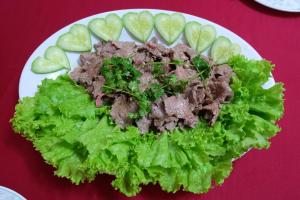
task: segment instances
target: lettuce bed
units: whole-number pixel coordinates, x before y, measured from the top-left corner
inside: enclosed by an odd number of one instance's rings
[[[281,129],[274,123],[283,115],[283,86],[280,82],[268,89],[264,89],[260,86],[266,82],[273,67],[269,62],[264,60],[260,61],[248,60],[242,56],[236,56],[229,61],[229,65],[233,68],[236,74],[231,85],[235,95],[232,103],[223,105],[219,119],[213,127],[208,126],[205,121],[200,121],[196,128],[182,131],[176,130],[171,133],[156,134],[152,133],[141,135],[136,127],[129,127],[126,131],[122,131],[114,125],[109,117],[109,109],[105,107],[96,108],[93,101],[83,88],[74,84],[67,75],[63,75],[54,80],[43,80],[35,96],[23,98],[16,107],[16,111],[12,123],[14,130],[30,140],[48,164],[53,165],[56,169],[55,174],[60,177],[65,177],[78,184],[86,180],[92,181],[97,174],[105,173],[115,175],[116,179],[112,182],[112,186],[128,196],[135,196],[141,189],[140,184],[159,183],[164,191],[175,192],[180,189],[196,193],[205,193],[212,187],[213,183],[222,184],[224,180],[231,172],[233,159],[239,157],[250,148],[268,148],[270,144],[268,140]]]

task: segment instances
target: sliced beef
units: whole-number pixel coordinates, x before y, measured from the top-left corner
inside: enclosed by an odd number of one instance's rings
[[[100,75],[95,79],[95,80],[92,85],[92,92],[91,92],[93,96],[94,100],[95,98],[96,106],[98,107],[102,105],[102,97],[106,95],[102,92],[102,86],[104,85],[105,81],[104,77]]]
[[[99,75],[101,64],[102,66],[102,60],[94,53],[84,53],[80,55],[80,66],[74,69],[70,74],[72,79],[76,81],[76,82],[84,85],[88,87],[91,85],[92,85],[93,80]]]
[[[144,44],[137,46],[136,54],[132,57],[134,65],[139,66],[143,66],[142,71],[146,71],[151,72],[153,67],[153,62],[157,62],[170,63],[171,59],[170,58],[170,49],[167,48],[161,44],[158,44],[156,38],[152,38],[152,39]],[[169,71],[169,64],[167,64],[161,67],[167,72]]]
[[[154,83],[158,81],[156,80],[155,80],[150,72],[145,72],[141,74],[143,75],[139,78],[140,82],[140,89],[142,92],[146,90],[151,83]]]
[[[129,57],[133,55],[135,53],[136,49],[136,44],[133,42],[125,42],[115,41],[111,41],[112,45],[114,45],[117,49],[114,55],[114,56],[125,57]]]
[[[193,69],[187,68],[185,68],[181,66],[177,66],[175,70],[175,74],[178,80],[187,80],[185,81],[191,80],[197,78],[197,71]]]
[[[165,116],[164,118],[154,119],[154,124],[155,128],[161,132],[167,131],[171,131],[176,127],[178,120],[178,118],[171,116]]]
[[[164,100],[165,111],[168,116],[174,116],[179,119],[183,119],[184,120],[184,124],[190,127],[194,127],[198,121],[198,117],[194,116],[191,109],[190,108],[188,99],[185,99],[182,94],[177,96],[172,96],[165,99]]]
[[[220,111],[220,103],[217,101],[216,101],[212,103],[204,106],[203,107],[201,112],[203,113],[203,117],[207,120],[208,120],[209,124],[212,125],[216,122],[218,116]]]
[[[110,58],[113,56],[125,57],[129,57],[133,55],[134,54],[136,50],[136,46],[134,42],[125,42],[113,41],[110,41],[106,42],[101,42],[95,45],[97,55],[104,58]]]
[[[138,107],[137,103],[124,95],[119,95],[121,96],[117,97],[112,105],[112,108],[110,114],[112,118],[121,128],[125,128],[128,125],[132,124],[134,122],[128,117],[128,113],[133,113],[137,111]]]
[[[197,55],[197,52],[191,48],[184,44],[177,44],[176,46],[171,49],[171,56],[172,60],[178,60],[185,61],[189,60],[193,58]]]
[[[223,65],[214,66],[212,67],[211,74],[211,79],[215,81],[223,81],[229,83],[231,78],[233,74],[233,72],[231,68],[226,64],[221,64]]]
[[[152,120],[147,117],[143,117],[136,122],[137,126],[142,133],[146,133],[149,132],[149,129],[152,123]]]
[[[155,128],[156,129],[161,132],[165,131],[169,131],[173,130],[176,126],[179,119],[178,118],[174,116],[170,116],[166,113],[164,104],[164,100],[169,97],[165,96],[167,95],[162,96],[162,97],[152,104],[152,110],[150,114],[149,113],[149,117],[153,119],[153,125]]]
[[[143,65],[149,61],[147,53],[144,51],[140,51],[142,52],[137,52],[133,57],[132,59],[134,64],[134,65],[138,66]]]
[[[164,57],[168,56],[170,52],[170,49],[167,48],[163,45],[158,43],[156,38],[152,38],[151,40],[143,45],[140,46],[140,49],[143,49],[149,52],[151,56],[155,58],[155,60],[160,60]]]
[[[221,103],[230,101],[233,96],[233,92],[228,83],[229,82],[222,81],[218,82],[211,80],[210,79],[207,85],[206,94],[211,100],[220,102]]]
[[[184,93],[185,97],[189,99],[189,101],[191,109],[197,113],[198,111],[202,109],[202,104],[204,103],[205,95],[205,91],[204,84],[201,82],[203,81],[197,80],[199,81],[195,81],[189,84],[187,88],[185,89]]]
[[[163,98],[164,99],[168,97],[164,96],[162,97],[152,104],[152,110],[150,114],[150,117],[156,119],[164,118],[166,115],[163,102]]]
[[[117,47],[111,44],[113,43],[109,42],[102,41],[97,44],[93,46],[96,50],[97,57],[98,56],[102,58],[102,59],[105,58],[111,58],[114,54],[115,56],[115,53],[117,49]]]
[[[96,54],[96,53],[92,52],[94,53],[85,53],[81,54],[79,60],[80,58],[80,63],[83,68],[87,70],[89,69],[87,68],[94,68],[98,67],[99,69],[100,65],[101,67],[102,61]]]
[[[164,100],[165,112],[166,110],[167,115],[171,116],[175,116],[182,119],[188,114],[192,112],[190,111],[189,107],[189,103],[187,99],[184,99],[181,95],[179,96],[172,96],[165,99]]]
[[[80,66],[74,69],[70,74],[71,78],[79,84],[85,87],[95,101],[96,106],[101,106],[104,101],[112,106],[110,114],[115,123],[124,128],[128,125],[136,125],[142,133],[149,132],[150,128],[161,132],[166,131],[171,131],[177,127],[195,127],[200,116],[207,120],[209,124],[213,125],[216,121],[220,111],[222,104],[231,100],[234,94],[230,86],[230,81],[234,73],[228,65],[216,65],[209,57],[201,56],[211,67],[211,72],[208,78],[204,80],[200,80],[197,75],[197,71],[191,66],[192,60],[197,54],[196,51],[184,44],[179,44],[172,48],[167,48],[163,45],[158,43],[156,38],[154,38],[144,44],[138,45],[133,42],[110,41],[106,42],[100,42],[94,46],[97,52],[80,54]],[[103,60],[114,56],[131,58],[134,66],[143,74],[139,79],[141,92],[145,91],[151,83],[158,83],[158,79],[155,79],[152,74],[153,70],[153,62],[159,62],[165,74],[175,74],[178,80],[183,80],[188,81],[187,86],[181,94],[170,96],[164,95],[151,105],[151,112],[147,115],[138,120],[134,121],[128,117],[128,113],[135,113],[138,109],[138,104],[131,98],[127,95],[118,93],[104,94],[102,88],[105,82],[104,78],[100,73]],[[170,63],[175,60],[181,60],[183,64],[176,65]]]

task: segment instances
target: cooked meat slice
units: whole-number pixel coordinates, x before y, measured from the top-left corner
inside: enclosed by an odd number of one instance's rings
[[[169,131],[171,131],[176,127],[178,120],[178,118],[174,117],[168,117],[163,121],[165,121],[164,128]]]
[[[146,90],[151,83],[154,83],[158,81],[156,80],[155,80],[150,72],[145,72],[141,74],[143,75],[139,78],[140,82],[140,89],[142,92]]]
[[[150,41],[151,42],[146,43],[147,46],[149,51],[152,55],[153,56],[156,58],[162,59],[164,56],[169,55],[170,51],[170,50],[165,47],[164,46],[160,44],[154,43]]]
[[[152,118],[163,118],[167,115],[166,114],[164,107],[163,100],[167,98],[166,94],[165,96],[164,94],[163,96],[159,98],[159,99],[152,103],[151,109],[151,113],[148,115]]]
[[[203,83],[199,80],[194,82],[193,82],[189,84],[187,88],[185,89],[184,93],[185,97],[189,99],[190,107],[197,112],[200,110],[201,110],[203,102],[204,102],[205,96],[205,89]]]
[[[146,52],[145,52],[141,51],[143,52],[138,52],[134,55],[132,59],[134,64],[134,65],[138,66],[142,65],[146,63],[147,56]]]
[[[113,41],[110,41],[106,42],[101,42],[96,45],[95,46],[96,50],[96,54],[101,57],[106,58],[110,58],[113,56],[128,57],[131,55],[133,55],[136,50],[136,46],[134,42],[125,42]]]
[[[194,127],[198,120],[198,118],[193,114],[191,109],[189,105],[189,101],[182,96],[184,95],[181,95],[177,96],[172,96],[165,99],[164,100],[165,112],[166,112],[168,116],[174,116],[179,119],[183,119],[184,120],[184,124],[191,127]]]
[[[81,75],[83,72],[82,68],[80,67],[81,66],[77,67],[71,71],[70,76],[75,82],[79,83],[81,78]]]
[[[147,117],[143,116],[145,117],[143,117],[136,122],[137,126],[141,132],[141,133],[145,133],[149,132],[149,129],[151,125],[152,121],[152,120]]]
[[[185,61],[189,59],[185,52],[186,52],[187,48],[186,45],[182,44],[180,44],[176,45],[171,51],[173,61],[174,60],[178,60]]]
[[[206,95],[214,101],[219,101],[220,103],[227,102],[233,97],[233,92],[228,83],[229,82],[221,81],[223,82],[218,82],[210,80],[209,81],[207,85],[206,94]]]
[[[80,62],[81,66],[85,69],[92,67],[93,68],[97,66],[100,67],[102,62],[102,61],[99,56],[95,55],[97,54],[93,52],[94,53],[82,53],[80,56]]]
[[[128,113],[133,113],[137,111],[138,107],[137,103],[131,99],[126,97],[125,95],[120,95],[120,96],[116,98],[115,102],[113,103],[112,108],[110,114],[113,120],[122,128],[126,127],[128,125],[132,124],[133,120],[128,117]]]
[[[188,126],[189,127],[194,128],[199,120],[198,117],[191,113],[191,114],[186,115],[185,119],[184,120],[184,125]]]
[[[112,45],[114,45],[117,49],[114,56],[127,57],[128,57],[134,54],[136,50],[136,46],[134,42],[125,42],[115,41],[111,41]]]
[[[102,41],[97,44],[95,45],[94,46],[96,50],[96,54],[100,57],[103,58],[111,58],[115,53],[117,49],[117,47],[111,44],[113,43],[109,42],[106,42]]]
[[[93,87],[93,92],[92,90],[93,98],[94,98],[96,102],[96,106],[98,107],[102,105],[102,98],[105,94],[102,91],[102,86],[104,85],[105,81],[104,77],[100,75],[99,75],[95,80],[92,85]]]
[[[93,81],[94,75],[88,72],[90,72],[93,70],[85,71],[82,67],[78,67],[74,69],[70,74],[71,78],[75,81],[80,84],[83,84],[85,86],[89,86],[91,85]]]
[[[197,71],[193,70],[194,69],[185,68],[181,66],[177,66],[175,70],[175,74],[178,80],[186,80],[186,81],[194,79],[197,77]]]
[[[173,60],[177,60],[186,61],[190,59],[191,59],[197,55],[197,52],[191,48],[184,44],[177,44],[176,46],[171,49],[171,56]]]
[[[223,65],[214,66],[212,67],[211,74],[211,78],[215,80],[216,81],[224,81],[228,83],[230,82],[230,78],[232,77],[233,73],[232,69],[226,64],[221,64]]]
[[[165,99],[164,100],[165,112],[166,110],[167,115],[171,116],[175,116],[182,119],[185,118],[186,113],[187,113],[191,112],[189,108],[189,103],[187,99],[184,99],[181,95],[179,96],[172,96]]]
[[[220,106],[219,102],[216,101],[211,104],[210,104],[203,106],[202,112],[204,113],[204,118],[208,120],[209,124],[212,125],[215,123],[218,116],[220,110]]]
[[[169,131],[173,130],[176,126],[178,121],[178,118],[171,116],[165,116],[164,118],[154,119],[154,124],[155,128],[161,132],[165,131]]]

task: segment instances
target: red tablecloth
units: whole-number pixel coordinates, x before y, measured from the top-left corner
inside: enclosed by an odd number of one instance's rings
[[[48,1],[32,0],[1,0],[0,5],[0,39],[1,71],[0,88],[0,184],[22,193],[27,199],[48,200],[61,199],[68,200],[87,199],[91,200],[100,199],[127,199],[109,185],[113,177],[106,175],[99,175],[93,183],[76,186],[71,184],[68,180],[53,176],[53,168],[45,164],[39,153],[34,150],[31,144],[19,135],[13,133],[10,126],[9,121],[13,114],[15,105],[18,99],[18,83],[20,74],[24,64],[35,48],[54,32],[72,22],[87,16],[116,9],[137,8],[154,8],[174,10],[206,18],[232,30],[254,46],[263,57],[273,61],[277,66],[274,73],[275,79],[284,82],[286,89],[285,114],[280,123],[282,130],[280,134],[272,139],[271,149],[259,151],[253,149],[245,156],[234,163],[234,169],[232,173],[222,186],[214,189],[203,195],[196,195],[184,192],[173,194],[163,193],[158,186],[145,186],[140,194],[133,199],[182,199],[186,200],[199,199],[237,199],[241,200],[266,199],[278,200],[285,199],[300,199],[299,183],[300,179],[300,110],[299,106],[300,102],[300,14],[283,13],[266,8],[252,1],[222,0],[201,1],[197,0],[162,0],[158,1],[142,0],[112,0],[108,1],[92,0],[61,1],[55,0]]]

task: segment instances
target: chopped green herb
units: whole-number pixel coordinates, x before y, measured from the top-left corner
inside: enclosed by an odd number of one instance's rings
[[[180,60],[171,60],[173,61],[169,63],[175,65],[180,65],[184,64],[184,61]]]
[[[167,76],[162,79],[164,89],[167,94],[172,95],[177,94],[181,92],[185,89],[187,84],[188,84],[188,81],[184,80],[177,80],[177,78],[175,74],[174,74]]]
[[[150,99],[151,101],[155,101],[164,94],[165,91],[164,90],[162,86],[158,83],[152,83],[145,91],[146,94],[149,100]]]
[[[155,78],[160,76],[160,75],[164,74],[164,71],[162,67],[164,63],[160,62],[155,62],[152,64],[153,68],[152,73]]]
[[[200,77],[201,77],[202,80],[208,78],[208,77],[210,73],[210,67],[208,63],[198,55],[199,56],[194,57],[192,60],[193,64],[195,68],[198,72]]]

